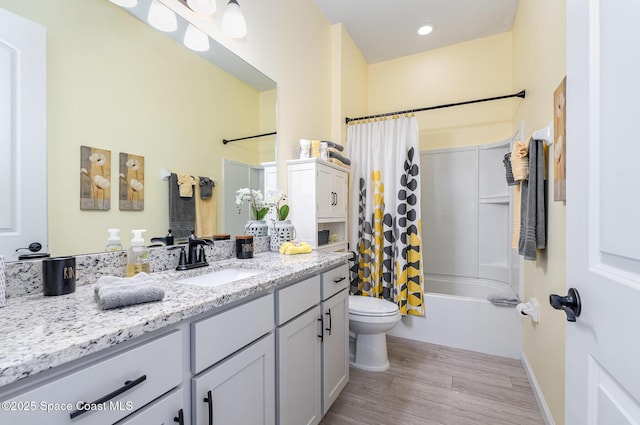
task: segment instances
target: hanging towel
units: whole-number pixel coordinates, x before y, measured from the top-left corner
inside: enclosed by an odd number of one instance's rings
[[[179,186],[179,195],[182,197],[193,197],[193,187],[196,183],[195,179],[191,175],[185,174],[180,174],[179,172],[177,183]]]
[[[518,184],[519,183],[515,181],[513,174],[511,166],[511,160],[510,162],[511,153],[509,152],[504,154],[503,160],[503,164],[505,168],[506,176],[506,181],[508,186],[513,186]]]
[[[540,140],[530,140],[529,147],[529,176],[528,180],[522,182],[520,238],[518,248],[519,254],[524,256],[525,260],[536,260],[537,256],[536,249],[544,249],[546,245],[546,197],[545,162],[544,141]]]
[[[211,199],[213,187],[216,185],[213,180],[207,177],[198,177],[198,183],[200,190],[200,198],[203,200]]]
[[[141,272],[130,278],[122,278],[111,276],[104,276],[99,278],[94,289],[94,295],[99,307],[104,310],[150,302],[159,301],[164,298],[165,292],[163,288],[154,280],[147,273]]]
[[[208,198],[204,198],[202,193],[204,187],[201,183],[203,178],[199,177],[196,185],[195,208],[195,234],[200,238],[211,239],[216,232],[216,223],[217,211],[215,191],[212,190]],[[212,183],[209,187],[212,188],[213,182],[208,177],[203,177]]]
[[[347,158],[336,152],[332,150],[328,150],[329,158],[333,158],[340,161],[344,164],[347,165],[351,165],[351,161]]]
[[[172,172],[169,178],[169,225],[176,239],[186,238],[191,234],[191,230],[195,229],[195,197],[184,198],[180,196],[178,182],[178,175]]]
[[[518,141],[515,142],[512,150],[510,159],[513,176],[515,181],[522,181],[527,179],[529,170],[528,150],[528,146],[524,143]]]
[[[514,188],[513,197],[513,221],[512,244],[512,249],[518,250],[520,235],[521,206],[521,182],[515,182],[518,184],[512,188]]]

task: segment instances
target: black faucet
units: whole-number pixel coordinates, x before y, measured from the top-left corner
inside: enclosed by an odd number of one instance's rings
[[[205,253],[204,246],[213,246],[213,241],[205,239],[200,239],[196,238],[192,239],[190,238],[188,241],[188,260],[187,258],[188,265],[195,267],[195,266],[200,267],[208,266]],[[198,247],[203,246],[200,248]]]

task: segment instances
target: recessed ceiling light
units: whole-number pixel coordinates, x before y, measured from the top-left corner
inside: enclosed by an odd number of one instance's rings
[[[434,25],[432,24],[426,24],[421,26],[420,26],[417,31],[419,35],[427,35],[431,33],[434,29]]]

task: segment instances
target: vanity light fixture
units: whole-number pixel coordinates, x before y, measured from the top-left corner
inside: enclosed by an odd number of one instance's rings
[[[417,29],[417,33],[422,36],[428,35],[428,34],[432,33],[434,29],[434,25],[432,24],[426,24],[421,26]]]
[[[148,23],[160,31],[169,32],[177,31],[177,18],[175,12],[157,0],[152,0],[148,14]]]
[[[136,6],[137,4],[137,0],[109,0],[113,3],[119,6],[126,8],[131,8]]]
[[[232,38],[242,38],[246,36],[247,32],[246,22],[237,0],[229,0],[224,12],[222,19],[222,31],[228,36]]]
[[[215,14],[217,8],[216,4],[216,0],[186,0],[188,7],[198,14],[209,16]]]
[[[194,51],[201,52],[209,50],[209,39],[207,35],[201,30],[189,23],[184,36],[184,45]]]

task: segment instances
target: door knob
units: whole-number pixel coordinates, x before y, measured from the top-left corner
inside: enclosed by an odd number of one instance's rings
[[[572,322],[576,322],[576,317],[580,316],[581,310],[581,302],[580,297],[578,291],[574,288],[569,288],[567,296],[561,296],[554,294],[550,294],[549,299],[550,305],[555,309],[562,310],[566,313],[567,317],[567,321]]]

